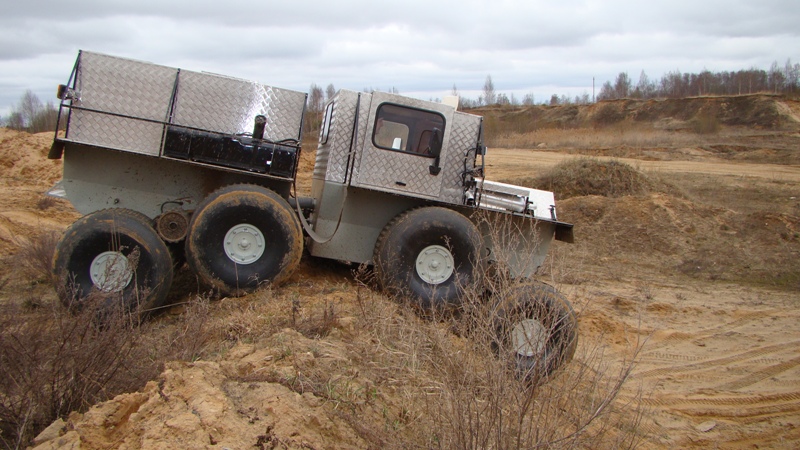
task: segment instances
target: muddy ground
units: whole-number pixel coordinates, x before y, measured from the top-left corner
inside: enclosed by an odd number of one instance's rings
[[[626,357],[635,344],[643,343],[632,373],[616,401],[643,406],[645,412],[636,432],[642,448],[797,448],[800,444],[800,204],[800,165],[761,162],[751,157],[744,161],[713,151],[713,139],[729,145],[758,136],[756,147],[763,155],[800,151],[799,127],[791,123],[798,113],[797,102],[782,104],[790,112],[780,129],[765,130],[738,125],[724,128],[715,137],[697,136],[697,146],[685,146],[687,130],[683,132],[679,149],[666,143],[657,150],[624,147],[618,156],[647,175],[672,184],[670,188],[639,195],[614,198],[587,195],[559,201],[559,219],[575,223],[576,244],[554,244],[542,276],[559,287],[574,304],[580,320],[580,350],[604,345],[609,359]],[[328,362],[323,366],[359,380],[359,363],[346,353],[348,333],[343,331],[315,341],[288,329],[262,341],[232,343],[227,351],[194,363],[170,362],[162,376],[138,392],[124,394],[52,428],[40,441],[45,449],[81,443],[81,448],[260,447],[308,448],[367,447],[375,443],[336,410],[337,403],[260,379],[247,384],[240,375],[278,367],[280,349],[292,341],[297,355]],[[43,200],[42,193],[59,178],[60,162],[45,160],[52,134],[27,135],[0,128],[0,248],[3,274],[0,301],[12,302],[43,291],[13,274],[14,256],[27,239],[43,229],[61,230],[78,217],[67,202]],[[356,308],[359,292],[349,270],[305,260],[298,271],[283,289],[308,304],[335,302],[342,311]],[[550,143],[531,149],[491,148],[487,156],[487,178],[518,183],[561,161],[593,152]],[[246,309],[240,302],[263,302],[266,297],[255,294],[249,298],[211,302],[219,318],[235,323]],[[301,171],[310,170],[314,153],[307,151]],[[168,327],[175,312],[154,318]],[[390,382],[370,379],[359,382],[381,387]],[[191,298],[196,292],[175,297],[178,302]],[[344,317],[342,330],[355,326]],[[373,372],[361,367],[362,378]]]

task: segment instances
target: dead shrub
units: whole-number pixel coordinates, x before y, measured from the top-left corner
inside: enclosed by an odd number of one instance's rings
[[[110,310],[103,297],[89,297],[77,312],[71,313],[56,300],[44,307],[33,310],[24,310],[16,304],[4,304],[0,310],[0,441],[6,448],[21,448],[29,445],[33,437],[55,419],[76,410],[83,411],[95,403],[120,393],[135,390],[158,374],[158,364],[148,364],[147,349],[141,346],[142,332],[138,326],[138,315],[116,309]]]
[[[61,237],[61,233],[57,231],[43,229],[39,229],[29,238],[16,237],[15,240],[18,250],[15,256],[15,261],[18,268],[21,269],[23,275],[36,280],[47,280],[52,282],[52,261],[56,246]]]
[[[386,381],[375,388],[379,391],[390,388],[401,393],[407,403],[383,405],[385,423],[377,424],[362,421],[363,436],[383,436],[380,443],[393,442],[397,447],[448,448],[622,448],[635,446],[640,438],[636,431],[641,412],[638,398],[619,405],[618,396],[631,371],[640,343],[630,342],[630,355],[611,354],[602,342],[587,342],[578,347],[573,361],[550,374],[537,371],[520,372],[519,349],[498,334],[512,328],[505,306],[520,304],[519,289],[532,281],[516,277],[501,268],[519,254],[508,250],[519,246],[519,231],[491,219],[493,240],[504,244],[493,249],[497,261],[486,283],[470,286],[462,292],[460,307],[454,311],[433,310],[421,317],[411,303],[399,298],[391,304],[367,287],[370,283],[359,276],[359,328],[363,336],[353,353],[361,357],[361,368],[374,371],[369,378]]]
[[[44,211],[56,205],[58,201],[56,198],[48,195],[43,195],[37,200],[36,205],[37,209]]]
[[[90,295],[77,305],[65,306],[57,299],[43,300],[37,308],[26,307],[26,301],[0,303],[0,448],[24,448],[31,444],[33,438],[57,418],[64,418],[73,411],[83,412],[93,405],[125,392],[133,392],[143,387],[148,380],[155,379],[169,360],[195,360],[207,354],[214,348],[215,328],[209,326],[210,316],[207,298],[199,297],[188,305],[180,316],[176,317],[174,326],[165,327],[159,322],[140,322],[141,312],[109,307],[108,296]]]

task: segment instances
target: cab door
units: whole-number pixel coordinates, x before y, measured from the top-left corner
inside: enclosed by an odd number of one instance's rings
[[[446,160],[447,145],[454,108],[441,104],[417,100],[386,93],[375,92],[372,96],[367,117],[367,125],[357,169],[354,175],[353,185],[389,192],[401,192],[415,196],[436,199],[440,197],[443,177],[439,163]]]

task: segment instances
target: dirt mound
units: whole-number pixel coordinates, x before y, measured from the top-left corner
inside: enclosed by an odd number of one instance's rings
[[[576,158],[563,161],[536,178],[530,179],[515,180],[515,184],[556,192],[557,199],[564,199],[581,196],[596,195],[610,197],[620,197],[628,195],[640,195],[667,188],[662,183],[649,177],[640,171],[625,163],[617,160],[603,160],[591,158]]]
[[[281,364],[282,358],[275,351],[279,346],[256,349],[251,345],[238,344],[221,362],[170,362],[158,381],[152,381],[140,392],[120,395],[109,401],[97,405],[83,414],[73,413],[66,422],[57,422],[36,439],[37,449],[53,449],[79,445],[83,448],[205,448],[211,446],[234,448],[366,448],[368,444],[359,438],[332,403],[310,393],[300,394],[278,383],[267,380],[299,375]],[[292,348],[299,352],[297,357],[309,360],[319,359],[321,365],[335,357],[329,353],[317,359],[309,350],[321,345],[292,330],[286,330],[273,338],[281,343],[292,342]]]
[[[4,128],[0,128],[0,177],[16,181],[23,181],[27,184],[44,185],[50,186],[61,177],[61,160],[48,160],[47,156],[54,137],[52,132],[41,133],[33,135]]]

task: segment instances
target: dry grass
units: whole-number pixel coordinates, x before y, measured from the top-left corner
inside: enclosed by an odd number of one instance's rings
[[[472,292],[458,314],[434,314],[426,320],[415,315],[412,307],[402,303],[388,303],[370,290],[361,287],[360,296],[362,306],[359,324],[363,337],[356,340],[363,367],[376,368],[372,379],[388,378],[393,390],[400,392],[402,401],[385,404],[385,421],[381,423],[363,423],[369,430],[364,436],[382,436],[376,445],[393,444],[393,448],[631,448],[639,441],[635,426],[640,417],[638,404],[619,406],[614,403],[622,385],[629,376],[636,347],[627,359],[611,356],[602,344],[594,342],[580,346],[574,361],[543,383],[519,377],[515,369],[514,351],[505,347],[498,348],[496,302],[504,302],[500,297],[490,302]],[[379,383],[375,389],[380,392],[390,386]],[[391,430],[388,434],[377,427]]]
[[[61,233],[56,231],[51,230],[39,229],[32,234],[30,238],[18,237],[14,239],[18,250],[13,259],[15,266],[19,269],[18,274],[23,276],[31,280],[52,282],[52,263],[55,247],[61,237]]]
[[[495,137],[487,144],[491,147],[510,148],[529,148],[571,150],[597,150],[625,147],[640,149],[659,148],[666,146],[693,146],[698,144],[697,137],[691,134],[673,131],[638,127],[624,123],[598,130],[582,128],[576,129],[563,129],[545,128],[526,133],[511,133]],[[611,155],[610,156],[627,156],[627,155]]]
[[[529,282],[495,270],[489,286],[496,293],[487,298],[484,285],[468,287],[462,294],[463,304],[455,310],[420,311],[415,302],[404,298],[389,298],[375,290],[374,272],[363,266],[353,272],[354,288],[331,282],[307,280],[286,286],[263,302],[257,292],[247,316],[224,314],[229,322],[237,321],[237,330],[263,330],[258,343],[272,349],[269,368],[240,376],[239,382],[278,382],[300,394],[312,394],[330,406],[372,448],[621,448],[634,447],[639,440],[637,426],[641,413],[637,398],[621,406],[616,400],[640,346],[637,332],[632,332],[627,353],[621,355],[598,341],[581,343],[572,362],[548,377],[534,371],[520,375],[515,352],[498,334],[508,317],[502,314],[502,306],[518,303],[517,288]],[[313,299],[306,299],[302,292],[312,290],[320,293]],[[496,240],[514,244],[514,237]],[[582,311],[590,307],[579,302]],[[271,316],[269,325],[262,319]]]
[[[0,313],[0,429],[0,443],[7,448],[25,447],[36,434],[56,418],[75,410],[84,410],[99,400],[104,400],[110,395],[137,389],[158,374],[158,365],[147,364],[148,358],[147,349],[143,345],[143,331],[130,321],[134,317],[128,313],[104,311],[102,326],[98,324],[98,307],[103,307],[102,299],[89,299],[78,313],[71,313],[57,301],[31,311],[23,309],[20,304],[4,304]]]
[[[370,270],[363,267],[356,271],[357,292],[345,326],[338,322],[335,328],[347,334],[342,352],[356,364],[352,368],[321,365],[320,360],[302,358],[309,344],[289,344],[279,357],[291,363],[292,371],[279,370],[265,375],[265,381],[279,382],[299,393],[310,392],[333,403],[362,438],[377,448],[625,448],[635,446],[640,438],[636,430],[641,414],[637,400],[621,406],[614,402],[631,371],[633,360],[640,346],[634,332],[627,355],[613,355],[601,342],[587,342],[580,346],[573,361],[554,374],[546,375],[535,371],[522,374],[518,370],[516,352],[497,334],[509,318],[502,313],[504,305],[520,303],[515,292],[530,281],[512,278],[502,271],[494,271],[489,285],[470,286],[462,294],[463,302],[458,309],[420,312],[414,301],[403,298],[388,299],[373,289],[376,283]],[[495,241],[514,245],[515,237],[495,237]],[[485,291],[487,287],[495,293],[487,298]],[[355,369],[357,376],[347,376]],[[317,321],[325,322],[323,314]]]

